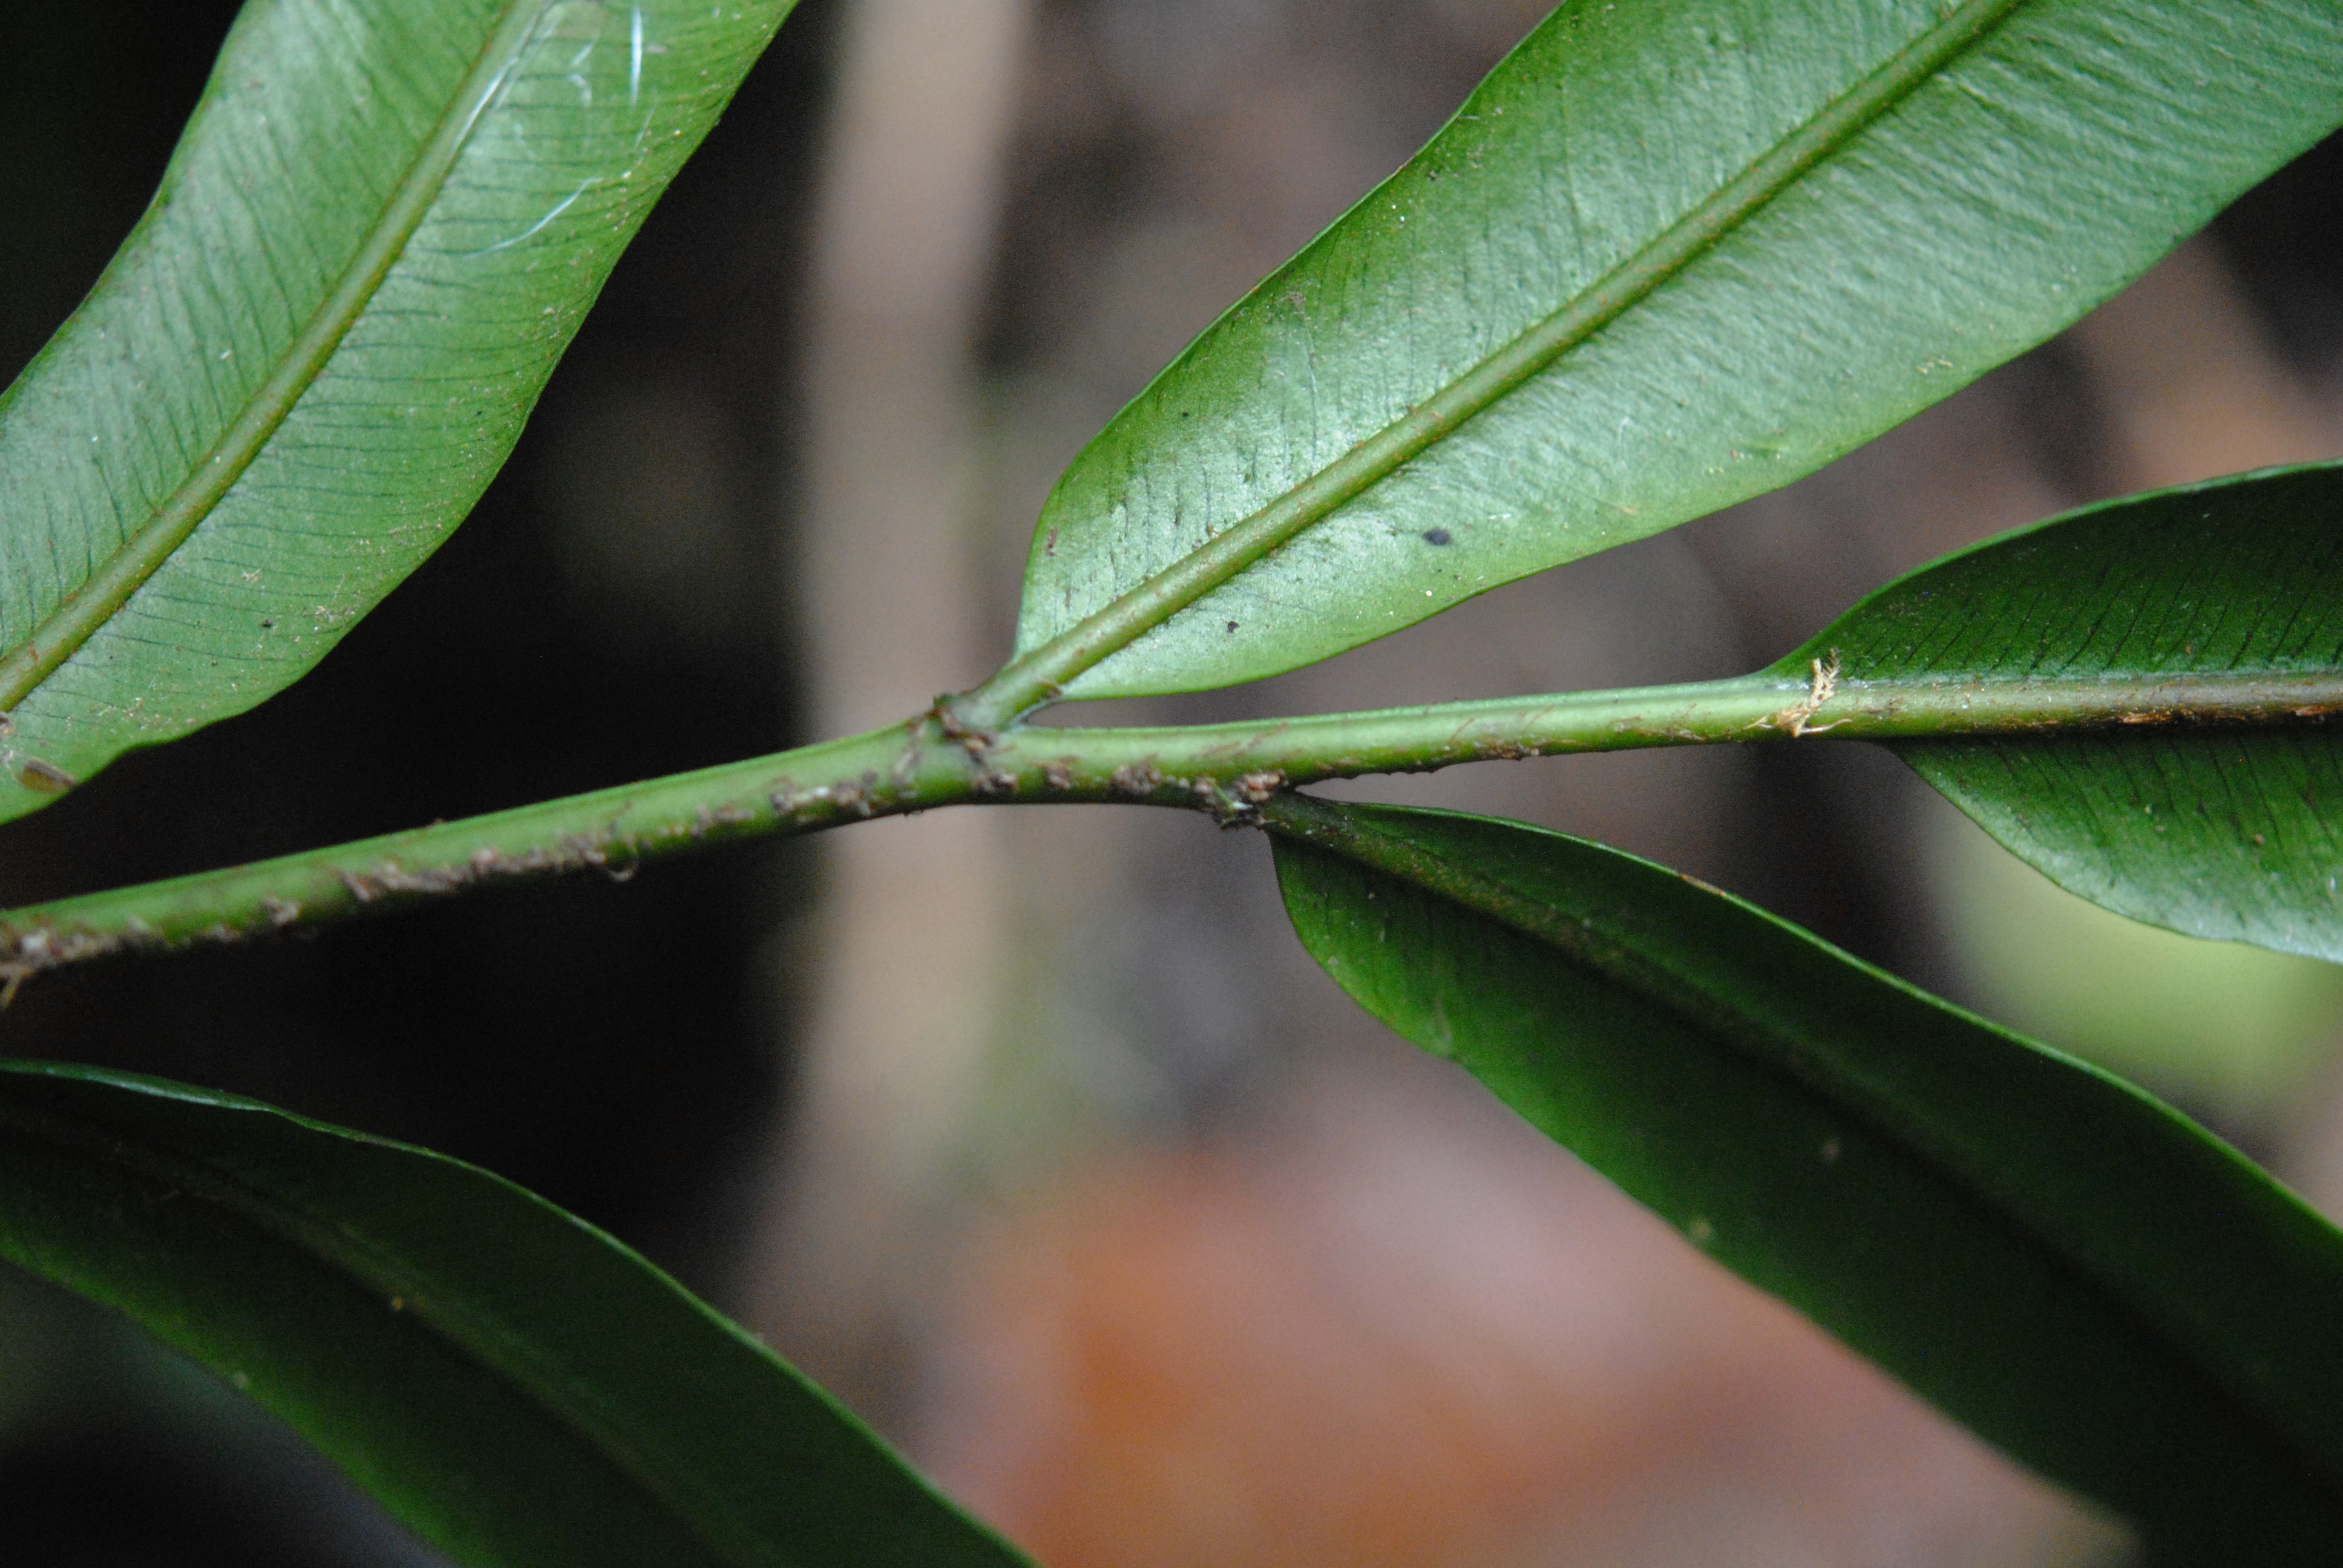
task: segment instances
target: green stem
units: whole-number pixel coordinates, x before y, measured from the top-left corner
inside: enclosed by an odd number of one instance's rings
[[[957,721],[973,733],[992,730],[1062,695],[1078,677],[1258,562],[1386,477],[1584,343],[1722,240],[2001,23],[2024,0],[1966,0],[1865,78],[1604,276],[1409,411],[1291,489],[1039,648],[1031,649],[953,705]]]
[[[958,803],[1117,802],[1199,808],[1229,823],[1257,821],[1260,807],[1282,789],[1335,778],[1433,769],[1467,761],[1683,745],[1828,737],[1883,740],[2034,733],[2160,723],[2285,724],[2343,713],[2343,673],[2085,681],[1836,682],[1819,670],[1805,684],[1774,672],[1718,682],[1180,728],[1132,729],[1019,727],[999,737],[971,736],[925,714],[902,724],[793,751],[227,869],[77,897],[0,914],[0,981],[7,985],[69,961],[125,950],[214,941],[388,907],[487,880],[594,868],[624,876],[643,859],[732,839],[793,834]]]

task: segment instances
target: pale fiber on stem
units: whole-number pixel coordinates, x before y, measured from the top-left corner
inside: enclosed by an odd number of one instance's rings
[[[2343,37],[2320,5],[2189,5],[2168,0],[2032,0],[2008,6],[1885,0],[1857,5],[1738,0],[1572,0],[1500,66],[1424,150],[1199,337],[1072,462],[1040,515],[1028,560],[1015,664],[960,707],[963,722],[991,729],[1037,702],[1202,689],[1278,674],[1389,634],[1500,584],[1645,537],[1778,487],[1849,451],[2077,319],[2338,118],[2331,85]]]
[[[1763,739],[1862,739],[1900,745],[1916,766],[2012,848],[2087,897],[2176,929],[2333,956],[2343,942],[2320,837],[2338,772],[2331,719],[2343,710],[2343,548],[2321,524],[2343,493],[2343,466],[2281,470],[2097,506],[1962,551],[1885,586],[1767,670],[1727,681],[1175,729],[969,729],[949,700],[899,725],[792,752],[158,884],[90,895],[0,916],[0,975],[18,980],[55,964],[130,947],[217,940],[349,912],[383,900],[451,890],[485,878],[597,866],[622,870],[642,858],[726,837],[796,832],[951,804],[1092,800],[1196,807],[1238,822],[1277,791],[1322,779],[1544,754]],[[2207,926],[2189,886],[2205,877],[2253,893],[2250,919]],[[2239,736],[2295,749],[2295,756],[2246,763],[2207,752],[2203,738]],[[2134,776],[2143,768],[2161,779],[2162,814]],[[2022,757],[1996,737],[2051,741]]]
[[[1081,676],[1292,540],[1518,389],[1625,313],[1842,146],[1848,139],[1996,26],[2025,0],[1967,0],[1592,286],[1287,492],[1041,646],[1025,653],[957,704],[960,719],[976,729],[1000,725],[1059,697]]]
[[[15,981],[63,963],[131,949],[229,940],[508,877],[594,869],[624,878],[643,859],[734,839],[795,834],[955,804],[1109,802],[1193,808],[1240,823],[1275,791],[1328,779],[1433,769],[1475,760],[1724,742],[2025,735],[2091,727],[2108,732],[2316,724],[2343,709],[2343,672],[2245,678],[2187,678],[2153,682],[1835,682],[1819,705],[1812,673],[1804,684],[1769,674],[1713,683],[1168,729],[1018,728],[991,739],[950,733],[930,715],[823,745],[230,869],[70,899],[0,914],[0,974]]]
[[[779,756],[0,917],[0,981],[119,949],[232,939],[514,874],[634,864],[693,844],[972,802],[1108,800],[1204,809],[1226,823],[1377,823],[1386,884],[1346,903],[1372,963],[1434,985],[1535,938],[1528,1001],[1552,998],[1555,952],[1854,1115],[1845,1127],[1800,1115],[1773,1163],[1801,1179],[1776,1212],[1686,1212],[1686,1233],[1921,1383],[1969,1344],[1975,1384],[1931,1391],[1991,1433],[2013,1398],[2046,1407],[2022,1453],[2148,1515],[2193,1486],[2217,1540],[2290,1543],[2290,1523],[2331,1525],[2343,1453],[2331,1334],[2343,1241],[2234,1156],[2157,1106],[2003,1036],[1950,1080],[1969,1021],[1664,869],[1508,825],[1330,807],[1292,790],[1313,779],[1544,753],[1824,736],[1889,741],[2037,864],[2087,859],[2156,920],[2192,879],[2254,909],[2247,940],[2328,940],[2343,929],[2331,869],[2343,847],[2343,608],[2323,480],[2293,476],[2227,520],[2201,495],[2001,547],[1894,586],[1785,662],[1741,680],[1173,730],[1020,728],[1038,702],[1252,679],[1358,645],[1493,585],[1670,527],[1807,472],[2060,327],[2334,123],[2338,32],[2327,0],[2197,7],[2180,0],[1569,1],[1421,157],[1371,197],[1322,242],[1234,311],[1079,460],[1041,520],[1016,662],[983,688],[890,728]],[[118,754],[244,709],[308,666],[470,507],[649,195],[714,116],[786,1],[420,0],[388,7],[273,0],[249,8],[175,170],[213,176],[166,191],[96,297],[0,410],[0,492],[26,498],[0,535],[0,644],[25,649],[0,678],[0,816],[28,809]],[[5,1073],[12,1191],[48,1193],[58,1241],[12,1221],[10,1255],[132,1311],[361,1457],[402,1413],[430,1417],[376,1491],[421,1484],[424,1513],[478,1495],[483,1467],[437,1452],[447,1433],[509,1460],[476,1400],[416,1403],[415,1345],[486,1352],[537,1412],[568,1407],[545,1468],[601,1504],[639,1494],[634,1523],[559,1506],[525,1465],[488,1513],[526,1538],[511,1549],[435,1536],[479,1563],[935,1561],[886,1536],[906,1520],[960,1562],[1007,1554],[919,1497],[850,1422],[722,1409],[750,1349],[707,1318],[708,1370],[694,1378],[643,1312],[596,1328],[573,1374],[539,1308],[608,1305],[615,1289],[553,1278],[508,1244],[480,1249],[478,1185],[426,1161],[439,1201],[408,1204],[497,1288],[343,1254],[379,1171],[318,1189],[212,1178],[258,1111],[165,1086],[17,1064]],[[1624,1056],[1658,1088],[1644,1109],[1703,1116],[1667,1174],[1736,1188],[1733,1137],[1766,1109],[1727,1054],[1654,1072],[1659,1031],[1634,1030]],[[2003,1274],[1943,1221],[1982,1203],[2051,1244],[2053,1269],[2013,1269],[1998,1328],[1942,1287]],[[2066,1318],[2080,1372],[2115,1367],[2079,1432],[2056,1373],[2017,1376],[2041,1314]],[[144,303],[176,310],[255,256],[300,286],[229,299],[210,328],[154,331]],[[1521,1068],[1586,1067],[1543,1025],[1516,1059],[1469,1063],[1503,1093],[1557,1105]],[[1955,1203],[1898,1199],[1883,1153],[1951,1173]],[[335,1298],[333,1313],[236,1261],[236,1235]],[[2176,1376],[2140,1420],[2139,1319]],[[245,1345],[200,1299],[226,1285],[267,1325]],[[1431,1009],[1435,1050],[1497,989],[1467,987]],[[353,1138],[291,1161],[314,1176],[389,1147]],[[353,1396],[333,1388],[360,1335],[389,1349]],[[1404,903],[1463,941],[1382,940]],[[1642,1113],[1598,1119],[1596,1135],[1655,1149]],[[842,1486],[801,1462],[809,1431],[844,1457]],[[624,1349],[639,1402],[612,1404],[611,1347]],[[251,149],[292,150],[287,179],[253,178]],[[1830,1189],[1865,1166],[1871,1222]],[[351,24],[336,36],[265,31],[315,15]],[[510,1292],[518,1326],[461,1309]],[[754,1455],[732,1433],[761,1433],[799,1452]],[[2168,1432],[2203,1437],[2173,1479]],[[283,186],[315,204],[238,204]],[[558,1232],[603,1265],[601,1238]]]

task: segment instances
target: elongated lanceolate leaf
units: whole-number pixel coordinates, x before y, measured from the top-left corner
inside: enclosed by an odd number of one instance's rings
[[[1286,903],[1304,944],[1353,998],[1408,1038],[1462,1064],[1528,1120],[1667,1218],[1713,1257],[1793,1304],[2014,1456],[2140,1521],[2157,1561],[2299,1564],[2330,1558],[2343,1529],[2343,1237],[2225,1146],[2126,1084],[1939,1003],[1744,903],[1629,856],[1548,832],[1480,818],[1284,799],[1269,807]]]
[[[1967,550],[1885,587],[1769,672],[1785,680],[1805,678],[1817,659],[1837,666],[1848,699],[1891,684],[1920,698],[1931,689],[1968,691],[1981,706],[2043,694],[2041,734],[1892,743],[1916,769],[2004,844],[2068,889],[2118,912],[2180,930],[2343,961],[2343,467],[2319,467],[2248,477],[2106,504]],[[2104,709],[2109,693],[2130,710],[2075,733],[2056,733],[2056,692],[2066,689]],[[2251,725],[2218,715],[2222,704],[2276,710],[2275,720]],[[2183,704],[2212,718],[2175,719]]]
[[[252,0],[237,22],[153,206],[85,304],[0,402],[0,818],[23,814],[132,747],[170,739],[256,703],[304,673],[461,520],[504,459],[544,381],[625,244],[791,5],[781,0]]]
[[[491,1174],[429,1152],[334,1129],[226,1095],[75,1066],[0,1064],[0,1256],[121,1311],[252,1395],[317,1445],[417,1533],[465,1564],[568,1568],[724,1565],[1013,1568],[1021,1559],[945,1503],[820,1391],[610,1238]]]
[[[2320,0],[1573,0],[1505,61],[1424,151],[1202,336],[1077,458],[1045,507],[1030,555],[1018,647],[1030,653],[1202,548],[1174,599],[1190,607],[1086,673],[1041,672],[1075,698],[1200,689],[1269,675],[1382,636],[1506,580],[1643,537],[1782,484],[1844,453],[2071,322],[2343,116],[2343,15]]]

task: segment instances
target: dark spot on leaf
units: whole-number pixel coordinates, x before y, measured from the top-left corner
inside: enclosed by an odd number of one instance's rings
[[[1234,620],[1231,620],[1226,623],[1226,630],[1230,633],[1235,633],[1239,628],[1239,623]]]
[[[50,763],[35,758],[26,759],[17,774],[18,781],[28,789],[45,794],[60,794],[75,787],[77,781],[72,775]]]
[[[1424,531],[1422,536],[1425,542],[1436,547],[1443,547],[1452,543],[1453,536],[1445,528],[1434,528]]]

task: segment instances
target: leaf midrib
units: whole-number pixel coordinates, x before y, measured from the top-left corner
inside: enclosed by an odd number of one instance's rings
[[[87,579],[69,591],[23,642],[0,661],[0,716],[15,709],[108,621],[198,528],[257,458],[323,371],[386,281],[440,194],[481,120],[500,100],[530,38],[555,0],[508,0],[448,108],[401,176],[337,283],[209,450],[198,458],[181,483]]]
[[[599,1401],[576,1394],[576,1379],[537,1355],[527,1338],[440,1291],[432,1273],[378,1246],[351,1225],[320,1216],[232,1173],[208,1159],[127,1136],[54,1105],[31,1110],[0,1091],[0,1117],[35,1137],[206,1201],[332,1271],[384,1296],[404,1299],[399,1310],[543,1411],[548,1419],[640,1487],[720,1559],[737,1555],[711,1533],[702,1513],[733,1513],[721,1501],[644,1457],[607,1425]],[[206,1098],[200,1101],[218,1109],[282,1118],[326,1136],[348,1136],[266,1108]]]
[[[1410,410],[1248,517],[1004,668],[957,705],[960,718],[974,729],[991,729],[1059,697],[1073,679],[1273,552],[1528,382],[1670,280],[1980,42],[2030,0],[1967,0],[1604,276]]]

